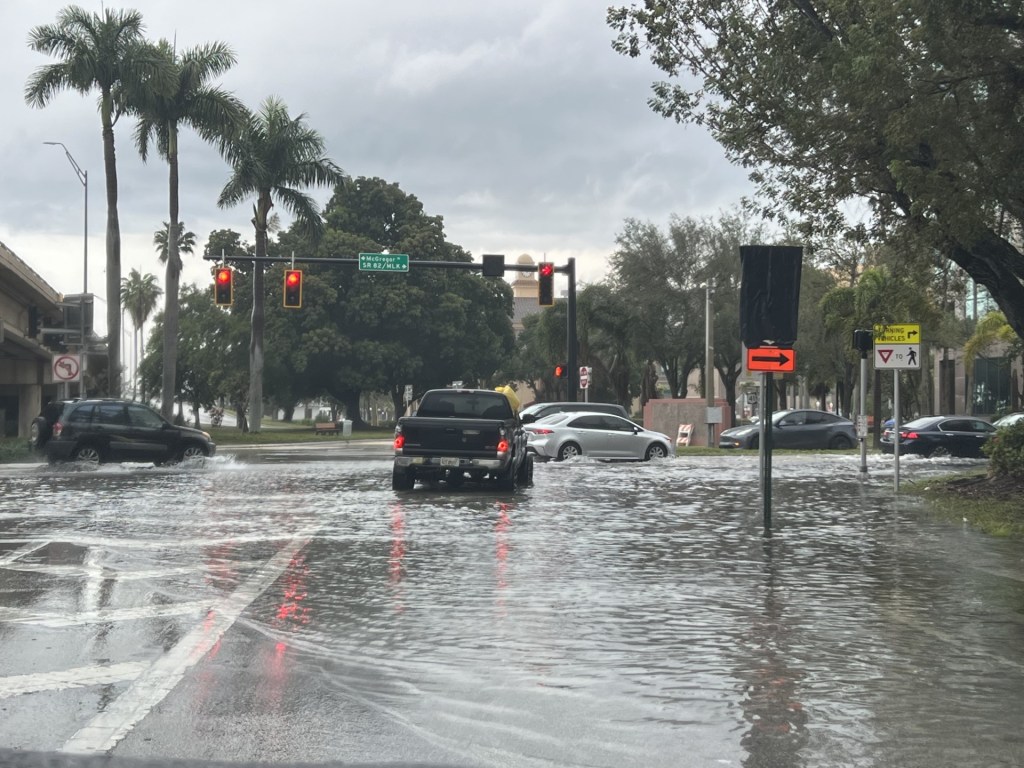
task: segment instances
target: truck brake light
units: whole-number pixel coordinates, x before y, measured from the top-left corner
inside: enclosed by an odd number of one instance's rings
[[[508,440],[503,439],[498,442],[497,447],[497,451],[500,453],[506,453],[509,449],[509,444]]]
[[[399,451],[404,447],[405,439],[404,434],[398,434],[394,440],[394,450]]]
[[[52,430],[52,435],[59,438],[63,430],[63,424],[59,421],[54,423]]]

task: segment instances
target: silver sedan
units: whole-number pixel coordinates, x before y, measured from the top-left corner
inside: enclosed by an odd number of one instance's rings
[[[581,456],[600,459],[625,460],[647,460],[666,457],[674,455],[671,438],[664,434],[648,430],[627,419],[610,414],[586,412],[557,413],[526,426],[528,449],[542,459],[565,460]]]

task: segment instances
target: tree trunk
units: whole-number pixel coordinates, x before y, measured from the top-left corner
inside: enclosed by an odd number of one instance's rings
[[[121,397],[121,368],[120,361],[121,339],[121,318],[120,295],[121,267],[120,253],[121,249],[118,210],[118,190],[113,123],[113,104],[111,94],[107,92],[101,96],[101,112],[107,210],[106,233],[106,287],[107,309],[107,396]]]
[[[261,261],[254,263],[250,349],[249,424],[250,431],[260,433],[263,413],[263,396],[262,377],[264,365],[264,267]],[[253,222],[255,227],[255,254],[258,259],[267,256],[267,222],[272,205],[269,190],[265,190],[260,193]]]
[[[179,298],[179,285],[182,266],[178,246],[180,224],[178,220],[179,212],[178,187],[179,183],[177,153],[176,130],[172,127],[170,131],[168,153],[169,175],[169,214],[170,220],[167,235],[167,249],[168,253],[165,282],[165,311],[163,333],[163,353],[161,404],[161,414],[169,420],[176,392],[176,364],[178,349],[178,338],[180,309]]]
[[[968,246],[958,244],[951,249],[950,258],[970,275],[974,280],[987,288],[1006,318],[1007,322],[1020,337],[1024,337],[1024,259],[1019,251],[990,229]]]
[[[338,398],[344,407],[346,418],[353,422],[353,429],[364,429],[369,426],[362,418],[360,407],[361,392],[357,390],[355,391],[348,391],[344,393]]]

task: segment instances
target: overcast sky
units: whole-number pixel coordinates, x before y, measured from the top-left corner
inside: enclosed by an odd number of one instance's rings
[[[608,3],[595,0],[382,0],[377,3],[321,0],[214,2],[150,1],[107,5],[141,11],[149,39],[176,38],[179,49],[215,40],[231,44],[239,61],[220,81],[252,109],[274,94],[324,136],[328,154],[351,176],[378,176],[418,197],[428,214],[443,216],[447,239],[468,249],[477,259],[484,253],[546,255],[561,264],[572,255],[582,280],[600,280],[625,218],[640,218],[665,227],[670,214],[702,216],[730,208],[751,190],[742,171],[727,164],[721,149],[702,130],[658,117],[646,105],[651,82],[660,76],[648,62],[617,55],[611,48],[612,30],[604,23]],[[41,110],[24,103],[24,84],[37,67],[56,61],[27,47],[30,28],[55,22],[63,3],[46,0],[5,0],[0,15],[3,182],[0,186],[0,239],[61,293],[82,291],[83,189],[61,149],[42,142],[61,141],[89,175],[89,290],[103,297],[105,204],[101,136],[96,97],[66,91]],[[116,125],[123,273],[134,267],[164,277],[152,245],[152,234],[167,217],[167,169],[155,154],[144,165],[131,143],[132,122],[126,119]],[[181,219],[203,245],[212,229],[231,228],[252,242],[251,203],[222,211],[215,203],[229,170],[218,154],[186,132],[181,149]],[[186,260],[184,282],[208,282],[210,268],[197,255]],[[101,3],[84,0],[80,6],[99,13]],[[317,190],[314,197],[324,204],[330,191]]]

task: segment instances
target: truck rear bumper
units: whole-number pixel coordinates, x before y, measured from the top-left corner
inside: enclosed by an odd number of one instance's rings
[[[428,468],[432,470],[449,469],[463,469],[467,470],[480,469],[491,471],[499,470],[506,466],[508,459],[492,459],[457,457],[417,456],[406,456],[396,455],[394,459],[394,466],[405,468]]]

